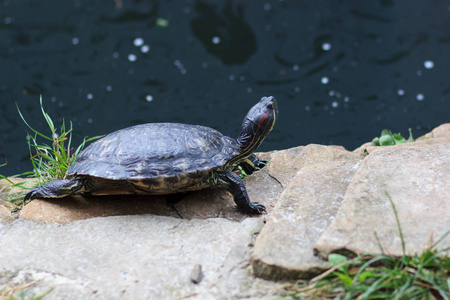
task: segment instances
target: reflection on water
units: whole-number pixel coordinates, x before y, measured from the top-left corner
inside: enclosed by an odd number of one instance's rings
[[[203,1],[197,1],[195,7],[195,12],[197,16],[193,18],[190,24],[193,33],[210,53],[218,57],[224,64],[229,65],[243,64],[256,52],[257,46],[256,39],[252,29],[245,19],[245,9],[243,4],[232,5],[232,1],[228,0],[222,9],[215,4],[209,4]]]
[[[402,2],[389,0],[356,2],[352,1],[215,1],[211,0],[161,1],[68,1],[51,2],[26,0],[20,1],[0,1],[0,164],[7,159],[8,165],[0,169],[0,173],[9,175],[26,171],[30,167],[25,139],[27,130],[17,114],[16,102],[32,126],[39,130],[47,130],[39,108],[39,95],[43,96],[45,108],[57,124],[64,120],[73,120],[75,144],[84,137],[99,135],[139,123],[154,122],[177,122],[206,125],[217,129],[229,136],[236,137],[243,117],[250,107],[263,96],[274,95],[279,101],[280,117],[273,131],[262,145],[262,150],[278,149],[311,143],[339,144],[352,149],[378,135],[384,127],[405,134],[410,127],[416,137],[448,120],[450,85],[448,79],[450,40],[450,8],[444,1],[432,2],[415,0]]]

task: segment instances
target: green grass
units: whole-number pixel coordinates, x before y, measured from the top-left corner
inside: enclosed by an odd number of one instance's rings
[[[58,130],[49,114],[43,109],[42,97],[40,97],[40,104],[41,112],[48,126],[49,133],[45,134],[34,129],[26,120],[18,106],[17,107],[18,112],[22,120],[32,132],[27,134],[27,143],[30,154],[30,158],[32,166],[32,170],[24,173],[15,175],[10,177],[25,177],[37,179],[37,184],[41,185],[56,179],[65,179],[67,176],[67,170],[82,151],[87,143],[101,137],[84,138],[81,144],[75,148],[72,147],[72,138],[73,126],[71,121],[67,128],[64,119],[59,130]],[[8,180],[13,186],[21,186],[23,183],[15,184],[4,176],[0,174],[0,178]],[[13,202],[23,197],[21,196],[14,199],[7,200]]]
[[[50,130],[50,135],[46,135],[34,129],[27,122],[17,106],[20,117],[34,135],[28,134],[27,138],[33,170],[27,174],[39,179],[40,183],[43,184],[56,179],[65,179],[67,175],[67,170],[82,151],[87,143],[101,137],[84,138],[81,144],[75,149],[72,148],[72,137],[73,127],[72,122],[69,122],[70,126],[67,129],[64,119],[60,127],[59,133],[53,122],[51,117],[44,110],[41,96],[40,105],[42,114]],[[39,141],[41,139],[47,143]]]
[[[239,175],[241,179],[242,177],[242,179],[249,176],[241,166],[240,165],[236,168],[239,170]]]
[[[33,285],[39,281],[35,280],[33,281],[23,285],[17,286],[10,284],[10,288],[6,290],[0,290],[0,300],[40,300],[42,299],[52,291],[52,289],[48,289],[48,290],[38,295],[31,295],[25,290],[29,287]]]
[[[50,130],[50,134],[46,135],[36,130],[28,124],[18,107],[17,107],[20,117],[27,126],[34,134],[28,134],[27,139],[33,170],[25,174],[39,179],[40,183],[43,184],[56,179],[65,179],[67,175],[66,173],[69,166],[73,163],[84,148],[87,143],[100,137],[84,138],[81,144],[73,150],[72,145],[72,134],[73,128],[72,121],[67,129],[64,119],[58,132],[51,117],[44,110],[41,96],[40,105],[42,114]],[[44,142],[39,141],[41,138]]]
[[[403,255],[399,257],[394,257],[386,254],[381,246],[382,255],[375,256],[363,255],[351,259],[339,254],[330,254],[328,258],[333,267],[309,281],[300,281],[293,285],[288,286],[287,290],[294,299],[446,299],[450,299],[450,261],[448,254],[450,248],[442,249],[437,249],[437,245],[448,236],[448,232],[440,239],[419,255],[411,257],[405,255],[405,244],[400,224],[395,206],[391,199],[390,195],[386,193],[395,214],[399,233],[402,244]],[[374,235],[378,242],[378,237]]]
[[[390,130],[386,129],[384,129],[381,133],[380,137],[376,137],[371,143],[375,146],[384,146],[395,145],[409,142],[413,142],[414,140],[411,129],[409,129],[409,135],[408,139],[406,139],[398,133],[397,134],[393,134]]]

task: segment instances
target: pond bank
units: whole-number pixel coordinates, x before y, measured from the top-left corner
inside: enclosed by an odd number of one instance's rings
[[[287,296],[281,287],[286,281],[311,277],[330,267],[325,259],[329,253],[359,254],[364,253],[379,254],[381,250],[374,236],[375,231],[384,250],[392,255],[402,255],[402,248],[392,207],[386,193],[390,196],[396,208],[402,227],[407,254],[421,253],[432,240],[438,240],[445,232],[450,213],[450,124],[443,124],[413,143],[384,147],[373,147],[368,143],[351,152],[338,146],[309,145],[262,154],[271,158],[267,167],[244,179],[250,198],[265,205],[269,213],[259,216],[248,216],[237,210],[230,194],[223,190],[206,190],[194,193],[172,206],[167,206],[164,197],[134,197],[124,196],[84,198],[79,196],[56,200],[34,200],[24,207],[14,218],[7,207],[0,205],[0,289],[36,282],[23,289],[31,296],[50,290],[47,298],[86,299],[136,298],[199,299],[274,299]],[[191,277],[197,265],[201,265],[200,283],[194,283]],[[449,247],[447,238],[437,247]],[[4,197],[7,188],[3,188],[0,198]]]

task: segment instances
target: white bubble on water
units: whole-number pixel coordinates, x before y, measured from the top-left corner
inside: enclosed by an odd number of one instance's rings
[[[323,43],[322,46],[322,50],[326,51],[330,51],[331,49],[331,44],[329,43]]]
[[[153,100],[153,96],[149,95],[146,96],[146,101],[148,102],[152,102]]]
[[[403,89],[399,89],[397,92],[399,96],[401,96],[405,95],[405,91]]]
[[[337,101],[333,101],[332,103],[332,107],[335,108],[336,108],[340,105],[339,104]]]
[[[216,36],[212,38],[212,43],[215,44],[219,44],[221,40],[220,41],[220,37]]]
[[[106,86],[106,90],[107,92],[111,92],[112,91],[112,87],[113,86],[110,85]]]
[[[434,62],[430,60],[428,60],[424,62],[424,67],[427,69],[432,69],[434,66]]]
[[[135,62],[137,60],[137,56],[134,54],[129,54],[128,56],[128,60],[131,62]]]
[[[93,94],[92,93],[88,93],[87,95],[87,99],[90,100],[94,99],[93,98]]]
[[[324,84],[328,84],[329,82],[329,78],[327,77],[322,77],[321,79],[321,83]]]
[[[137,37],[139,38],[135,38],[133,42],[134,46],[139,47],[143,45],[144,43],[144,42],[143,38]]]
[[[74,45],[78,45],[79,43],[79,38],[75,37],[73,37],[72,40],[72,44]]]
[[[180,60],[175,60],[174,63],[174,65],[178,68],[181,73],[182,74],[186,74],[187,72],[187,71],[184,67],[184,66]]]
[[[293,64],[293,69],[294,71],[298,71],[299,69],[299,67],[296,63],[294,66]]]
[[[141,52],[144,53],[148,53],[150,49],[150,46],[148,45],[143,45],[141,48]]]
[[[416,99],[419,101],[423,101],[424,99],[424,95],[421,93],[420,93],[416,95]]]

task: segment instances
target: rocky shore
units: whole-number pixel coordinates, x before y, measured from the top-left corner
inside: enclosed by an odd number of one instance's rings
[[[259,154],[270,159],[267,167],[244,179],[250,198],[265,205],[268,213],[260,216],[248,216],[237,209],[230,194],[223,189],[205,190],[194,193],[172,206],[167,205],[165,197],[138,197],[122,196],[85,198],[78,196],[55,200],[34,200],[22,208],[19,213],[13,215],[7,202],[0,202],[0,291],[22,286],[27,296],[48,292],[44,299],[266,299],[289,298],[281,287],[287,282],[316,275],[330,267],[326,257],[331,253],[342,253],[347,255],[388,253],[395,256],[402,256],[402,247],[390,197],[396,209],[401,223],[407,255],[419,253],[450,230],[450,124],[443,124],[414,142],[394,146],[376,147],[368,143],[353,151],[337,146],[310,145]],[[1,179],[0,184],[0,199],[5,200],[22,191]],[[436,247],[448,247],[450,243],[449,238],[441,241]]]

